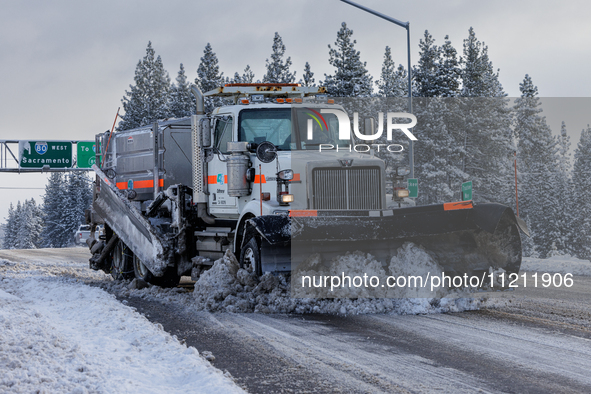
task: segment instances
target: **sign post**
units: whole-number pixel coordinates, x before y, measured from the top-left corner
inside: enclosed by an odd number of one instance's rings
[[[410,178],[408,179],[407,180],[408,184],[409,196],[411,198],[417,198],[418,196],[418,179],[414,178]]]
[[[462,183],[461,189],[462,195],[462,201],[467,201],[472,200],[472,181],[470,181]]]

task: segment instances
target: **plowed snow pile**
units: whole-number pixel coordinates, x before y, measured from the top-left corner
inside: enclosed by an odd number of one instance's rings
[[[289,278],[283,275],[264,274],[260,280],[240,267],[233,253],[227,252],[223,258],[216,261],[211,269],[203,273],[195,285],[194,295],[196,308],[212,311],[278,313],[309,313],[354,314],[382,313],[389,312],[401,314],[417,314],[460,311],[477,309],[482,306],[483,300],[474,298],[420,298],[416,297],[398,298],[365,298],[372,293],[363,292],[367,289],[359,289],[354,298],[299,298],[291,297]],[[407,272],[409,263],[414,263],[412,274],[421,276],[423,270],[434,268],[420,251],[411,245],[403,248],[392,259],[390,269],[399,272]],[[353,253],[340,258],[334,272],[357,272],[360,268],[369,275],[385,275],[384,269],[371,256],[359,253]],[[377,296],[385,297],[389,294],[385,292]]]
[[[94,283],[122,297],[132,296],[169,302],[174,302],[192,310],[217,312],[298,313],[355,314],[387,313],[404,314],[418,314],[456,312],[479,309],[488,304],[489,293],[472,294],[458,293],[445,299],[439,291],[427,292],[423,290],[406,290],[403,297],[394,291],[369,292],[364,289],[352,289],[353,293],[340,298],[329,298],[325,295],[318,296],[312,293],[303,297],[292,292],[289,275],[276,275],[268,273],[259,278],[241,268],[235,256],[228,251],[224,257],[216,261],[210,269],[202,273],[199,279],[195,284],[193,294],[182,288],[165,289],[153,285],[142,289],[130,288],[128,281],[102,281]],[[340,257],[334,267],[334,272],[347,272],[353,275],[364,272],[370,275],[425,275],[427,271],[434,275],[440,272],[437,266],[425,252],[414,244],[409,243],[399,249],[397,255],[391,257],[389,266],[385,269],[370,255],[357,252]],[[312,259],[304,272],[313,275],[317,267]]]

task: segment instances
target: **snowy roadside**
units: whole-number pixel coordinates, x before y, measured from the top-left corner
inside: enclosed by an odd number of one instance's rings
[[[587,260],[583,260],[567,255],[560,256],[555,256],[544,259],[533,258],[524,256],[521,267],[521,271],[531,271],[549,273],[558,273],[565,274],[570,273],[574,275],[587,276],[591,276],[591,261]]]
[[[138,313],[117,301],[114,296],[98,288],[86,285],[82,281],[109,280],[102,273],[91,271],[85,265],[78,263],[15,263],[0,259],[0,392],[88,393],[241,392],[240,388],[200,356],[195,348],[186,346]]]

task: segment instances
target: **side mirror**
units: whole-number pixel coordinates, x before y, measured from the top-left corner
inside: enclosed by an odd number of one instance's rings
[[[211,124],[210,119],[204,116],[199,121],[199,131],[201,136],[202,142],[202,147],[205,148],[211,148],[212,144],[211,131]]]

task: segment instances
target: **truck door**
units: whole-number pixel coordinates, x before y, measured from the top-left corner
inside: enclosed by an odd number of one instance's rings
[[[213,159],[208,165],[208,176],[209,202],[210,212],[215,215],[231,214],[236,213],[237,202],[237,198],[228,196],[227,189],[227,168],[225,163],[218,158],[227,155],[227,142],[236,140],[233,135],[234,123],[233,117],[229,115],[219,115],[214,118],[214,146],[215,150],[218,154],[214,155]]]

